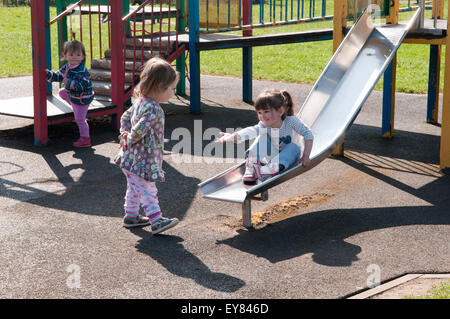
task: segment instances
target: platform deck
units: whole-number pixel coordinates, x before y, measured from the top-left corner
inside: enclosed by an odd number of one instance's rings
[[[12,99],[2,100],[0,106],[0,114],[33,119],[34,117],[33,96],[25,97]],[[47,118],[49,121],[63,118],[73,116],[73,111],[70,105],[59,97],[55,96],[49,96],[47,99]],[[89,105],[88,115],[114,109],[116,107],[110,101],[102,100],[95,100]]]

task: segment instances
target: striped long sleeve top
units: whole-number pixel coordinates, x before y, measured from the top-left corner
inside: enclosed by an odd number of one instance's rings
[[[234,134],[238,134],[241,141],[254,138],[262,134],[268,134],[272,137],[276,135],[279,137],[280,147],[281,151],[285,145],[295,141],[295,133],[300,135],[306,140],[313,140],[313,134],[309,128],[298,118],[295,116],[286,116],[282,123],[281,127],[279,129],[267,127],[261,122],[253,126],[248,127],[238,131]]]

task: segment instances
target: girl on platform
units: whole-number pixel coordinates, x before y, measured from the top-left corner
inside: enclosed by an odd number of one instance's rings
[[[46,77],[48,82],[61,82],[63,87],[59,92],[60,97],[69,103],[73,109],[75,121],[79,129],[80,138],[72,144],[75,147],[90,147],[91,143],[88,124],[86,118],[89,106],[94,97],[92,84],[90,75],[85,65],[86,52],[83,44],[76,40],[65,42],[63,50],[63,59],[68,62],[58,71],[51,71],[46,69]]]

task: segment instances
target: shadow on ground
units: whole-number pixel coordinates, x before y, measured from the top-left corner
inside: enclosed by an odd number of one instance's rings
[[[0,146],[8,149],[39,154],[43,160],[43,164],[50,168],[54,176],[48,177],[8,161],[2,161],[3,168],[0,172],[0,191],[2,197],[25,201],[39,206],[85,214],[118,217],[123,215],[123,199],[127,182],[120,169],[112,163],[111,158],[97,151],[96,147],[106,143],[118,143],[117,132],[113,130],[109,118],[97,118],[90,121],[90,128],[93,146],[89,148],[75,149],[71,145],[77,138],[78,130],[74,122],[49,126],[49,144],[45,147],[33,146],[33,125],[24,127],[0,131]],[[178,104],[169,103],[163,107],[166,114],[165,149],[170,151],[177,142],[171,139],[172,131],[183,127],[193,138],[199,129],[194,124],[200,123],[200,134],[211,126],[220,130],[239,123],[245,125],[253,124],[256,117],[254,111],[229,108],[209,101],[211,105],[203,103],[204,114],[198,115],[190,114],[188,108]],[[183,218],[197,191],[199,178],[183,175],[166,160],[162,166],[166,173],[166,182],[157,184],[161,209],[170,208],[165,216]],[[66,191],[53,192],[44,190],[42,185],[60,183]],[[15,182],[14,175],[18,173],[25,173],[32,177],[26,184]],[[71,154],[74,159],[73,163],[64,165],[60,159],[62,153],[66,158]],[[202,149],[215,138],[201,141]],[[76,170],[81,170],[76,180],[71,172]],[[231,118],[231,123],[224,124],[223,118]],[[176,189],[176,205],[174,205],[174,189]],[[193,146],[190,155],[197,155]],[[194,146],[194,138],[189,142]]]
[[[345,239],[354,235],[378,229],[415,225],[450,225],[450,214],[444,210],[450,206],[450,198],[446,197],[436,206],[396,207],[361,209],[337,209],[314,212],[296,216],[271,224],[261,229],[248,231],[240,229],[237,236],[216,243],[225,244],[250,254],[267,259],[271,264],[312,253],[312,260],[319,264],[334,267],[346,267],[358,260],[358,254],[363,250],[360,246],[349,243]]]
[[[200,259],[185,249],[181,243],[185,240],[180,237],[171,235],[155,236],[151,235],[151,233],[144,229],[131,229],[132,232],[141,238],[136,246],[138,251],[151,257],[167,269],[171,273],[177,276],[192,279],[198,284],[213,290],[225,292],[235,292],[245,285],[245,282],[237,278],[223,273],[211,271]]]

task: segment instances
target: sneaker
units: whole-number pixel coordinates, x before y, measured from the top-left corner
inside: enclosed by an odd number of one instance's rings
[[[91,141],[89,137],[80,137],[77,141],[72,144],[72,146],[77,147],[87,147],[91,146]]]
[[[123,220],[123,226],[127,228],[137,227],[141,227],[146,226],[151,224],[149,219],[150,218],[139,215],[135,217],[129,217],[125,216]]]
[[[168,229],[173,227],[178,224],[179,220],[177,218],[173,218],[171,219],[162,217],[153,224],[152,225],[152,235],[155,235],[164,231]]]
[[[246,184],[250,185],[255,183],[256,182],[258,178],[255,172],[254,165],[254,163],[253,163],[247,159],[245,171],[243,177],[243,183]]]
[[[262,166],[258,163],[254,164],[255,171],[258,177],[261,181],[263,181],[274,176],[278,175],[279,171],[279,165],[275,163],[270,163],[266,165]]]

